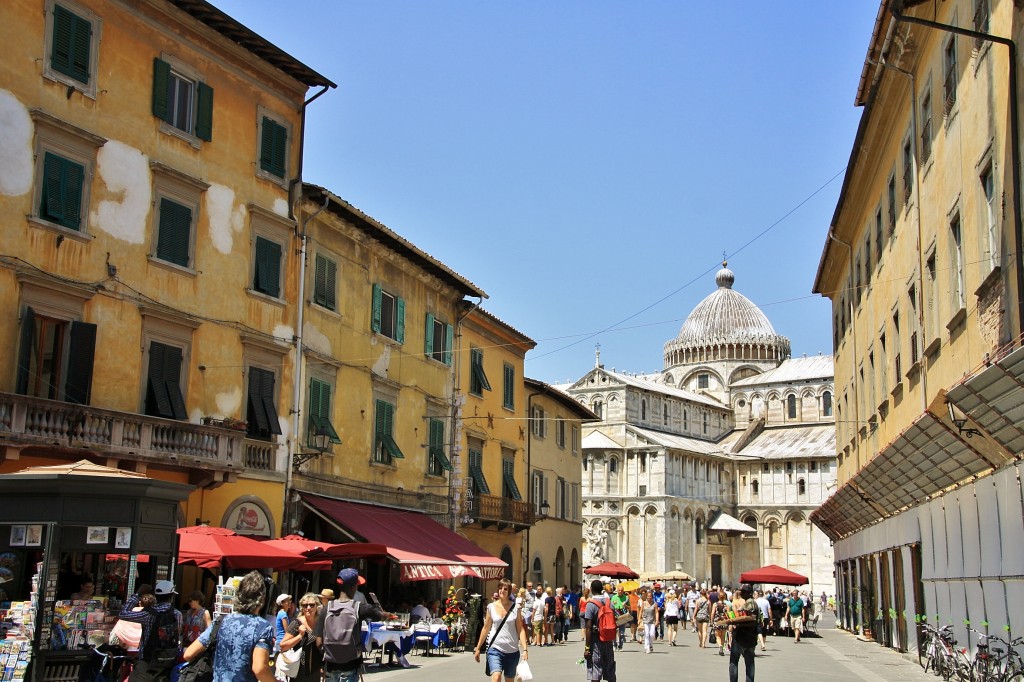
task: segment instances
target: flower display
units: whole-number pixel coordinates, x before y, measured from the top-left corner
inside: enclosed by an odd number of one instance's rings
[[[443,621],[450,629],[465,615],[463,607],[456,597],[456,588],[453,586],[449,586],[446,598],[444,602],[441,617]]]

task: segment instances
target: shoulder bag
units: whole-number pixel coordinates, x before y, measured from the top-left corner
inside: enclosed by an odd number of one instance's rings
[[[200,656],[180,669],[178,675],[178,682],[211,682],[213,678],[214,655],[217,643],[217,637],[221,619],[214,622],[209,644]]]
[[[487,656],[487,652],[491,643],[491,638],[489,637],[485,641],[485,645],[483,649],[483,652],[485,660],[485,676],[490,677],[491,673],[489,669],[489,665]],[[513,606],[507,610],[505,615],[500,622],[497,628],[494,632],[495,636],[499,633],[509,616],[516,608],[513,603]]]

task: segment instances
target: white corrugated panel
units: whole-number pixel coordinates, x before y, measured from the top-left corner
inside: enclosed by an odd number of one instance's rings
[[[1009,618],[1010,629],[1009,636],[1004,639],[1010,639],[1024,635],[1024,609],[1020,609],[1020,605],[1024,603],[1024,582],[1017,580],[1005,582],[1006,596],[1006,602],[1014,607],[1010,609]]]
[[[939,500],[942,504],[946,531],[943,536],[946,555],[946,569],[942,574],[947,577],[960,577],[964,575],[964,556],[962,544],[964,532],[961,521],[959,491],[952,494],[947,494]],[[938,540],[938,533],[935,538]]]
[[[1024,462],[1019,462],[1014,466],[1008,467],[997,474],[1001,541],[1002,550],[1000,575],[1024,575],[1024,508],[1019,477],[1024,475]],[[1018,634],[1024,634],[1023,630]]]
[[[978,629],[1006,639],[1006,633],[1002,626],[1007,623],[1008,613],[1005,584],[1001,581],[990,580],[984,582],[983,597],[985,604],[985,619],[990,625],[987,629],[981,621],[975,621],[975,625]],[[1018,606],[1014,604],[1014,610],[1019,610]]]
[[[935,544],[933,539],[934,535],[933,528],[933,517],[931,504],[912,509],[908,512],[917,516],[921,527],[922,549],[922,563],[921,570],[923,579],[933,578],[936,574]]]
[[[947,524],[941,499],[933,500],[926,505],[931,521],[931,542],[933,550],[933,570],[932,577],[946,577],[950,575],[947,551]]]
[[[983,623],[988,621],[988,615],[985,594],[988,585],[983,586],[981,582],[972,580],[960,583],[963,587],[966,601],[965,605],[967,614],[965,618],[968,622],[970,627],[980,630],[985,631]],[[972,650],[978,641],[978,636],[968,632],[970,636],[961,642],[969,642]]]
[[[949,608],[939,613],[943,613],[943,624],[951,622],[954,626],[955,637],[963,644],[968,641],[966,627],[963,622],[969,620],[967,605],[967,597],[964,583],[960,581],[945,582],[948,592]]]
[[[958,508],[962,527],[962,539],[963,575],[967,577],[976,577],[981,575],[981,561],[980,534],[982,530],[979,526],[978,502],[976,492],[976,484],[965,486],[956,493],[959,500]]]
[[[1000,575],[1002,571],[1001,550],[1001,526],[1003,522],[1000,518],[1000,504],[999,500],[1001,487],[1000,480],[1004,475],[1006,471],[984,478],[975,484],[977,495],[978,513],[980,529],[980,574],[984,576]]]

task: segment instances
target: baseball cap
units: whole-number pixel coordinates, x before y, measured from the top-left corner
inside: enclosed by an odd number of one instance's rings
[[[341,585],[349,585],[356,582],[359,586],[365,584],[365,578],[359,575],[357,570],[352,568],[345,568],[338,573],[337,582]]]
[[[281,593],[276,599],[277,605],[281,605],[286,601],[293,599],[291,595],[286,593]]]
[[[653,589],[658,590],[662,588],[662,584],[659,582],[655,582],[653,585]]]
[[[167,580],[161,580],[156,583],[153,592],[154,594],[159,596],[163,595],[178,594],[174,588],[174,582]]]

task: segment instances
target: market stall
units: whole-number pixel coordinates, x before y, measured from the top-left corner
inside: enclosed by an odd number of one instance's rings
[[[141,474],[105,467],[83,460],[73,464],[34,468],[0,476],[0,572],[6,579],[2,587],[11,604],[2,617],[9,631],[0,645],[0,658],[4,665],[4,679],[49,682],[76,680],[81,666],[92,662],[92,646],[105,642],[123,602],[138,584],[172,578],[179,504],[193,490],[193,486],[151,479]]]

